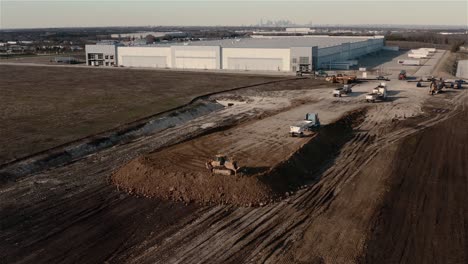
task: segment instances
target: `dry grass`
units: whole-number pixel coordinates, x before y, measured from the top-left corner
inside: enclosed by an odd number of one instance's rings
[[[243,75],[144,70],[55,67],[5,66],[0,66],[0,121],[2,125],[0,129],[0,163],[53,147],[76,139],[107,130],[131,121],[169,109],[188,102],[193,98],[207,93],[276,79],[279,77],[267,76],[249,76]]]

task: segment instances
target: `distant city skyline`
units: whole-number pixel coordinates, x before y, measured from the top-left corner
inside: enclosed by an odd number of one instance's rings
[[[326,24],[343,25],[349,24],[358,25],[429,25],[468,26],[468,1],[423,1],[419,0],[401,1],[370,0],[358,1],[345,0],[339,1],[267,1],[263,0],[251,1],[188,1],[135,1],[125,0],[115,1],[103,0],[99,1],[61,0],[50,1],[32,0],[0,0],[0,29],[19,28],[78,27],[124,26],[243,26],[256,25],[263,21],[284,21],[299,25],[322,25]]]

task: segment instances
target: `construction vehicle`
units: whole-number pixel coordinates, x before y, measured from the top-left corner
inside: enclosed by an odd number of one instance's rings
[[[401,70],[399,74],[399,75],[398,79],[401,80],[405,80],[407,79],[407,75],[405,70]]]
[[[446,88],[459,89],[463,88],[462,87],[463,83],[467,83],[464,80],[460,79],[445,79],[447,80],[443,80],[445,89]]]
[[[343,85],[343,87],[334,89],[333,92],[333,97],[340,97],[344,94],[352,93],[351,85]]]
[[[315,72],[307,71],[302,71],[298,70],[300,71],[296,71],[296,76],[311,75],[315,74],[313,73]]]
[[[235,160],[229,158],[225,155],[219,154],[215,156],[215,160],[211,160],[207,162],[206,163],[206,168],[212,172],[213,174],[230,175],[236,175],[240,168]]]
[[[337,74],[336,76],[334,75],[330,76],[326,78],[326,81],[333,83],[338,83],[347,84],[354,83],[357,81],[357,77],[355,76],[348,75],[342,74]]]
[[[337,74],[337,80],[339,83],[346,84],[355,83],[357,79],[356,76],[352,76],[343,74]]]
[[[376,102],[376,100],[380,100],[382,101],[386,100],[387,96],[387,92],[386,83],[381,82],[376,88],[374,88],[372,92],[366,95],[366,101],[369,102]]]
[[[465,82],[465,81],[461,79],[460,80],[456,80],[454,81],[455,83],[454,88],[457,89],[462,89],[463,82],[464,84]]]
[[[433,95],[438,93],[437,87],[437,83],[436,80],[433,80],[430,85],[429,94]]]
[[[320,127],[320,121],[317,113],[307,113],[304,120],[294,125],[291,125],[289,134],[293,137],[296,136],[302,137],[306,133],[314,130]]]
[[[332,83],[336,83],[338,82],[336,76],[334,75],[330,76],[327,76],[325,79],[326,81]]]
[[[431,83],[430,85],[429,94],[433,95],[436,94],[443,92],[443,88],[445,88],[445,83],[441,77],[440,80],[438,80],[434,78]]]

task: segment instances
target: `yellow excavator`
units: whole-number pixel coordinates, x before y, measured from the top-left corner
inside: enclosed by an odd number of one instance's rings
[[[440,80],[438,80],[434,78],[433,77],[430,85],[429,94],[433,95],[442,92],[442,90],[445,86],[444,81],[441,77]]]
[[[211,161],[206,162],[206,168],[212,172],[213,174],[230,175],[236,175],[240,168],[235,160],[229,158],[225,155],[219,154],[217,155],[216,155],[214,160],[209,160]]]

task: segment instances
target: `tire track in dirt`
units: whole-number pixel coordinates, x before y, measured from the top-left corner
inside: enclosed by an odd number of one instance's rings
[[[235,232],[222,226],[213,225],[209,230],[199,232],[198,238],[204,238],[202,243],[197,242],[196,237],[190,241],[190,252],[197,252],[197,254],[190,254],[185,249],[188,245],[180,242],[176,237],[170,237],[171,243],[167,244],[163,243],[158,249],[164,251],[166,247],[175,249],[176,255],[169,259],[151,257],[159,255],[157,251],[147,251],[137,262],[150,262],[154,261],[174,263],[185,263],[210,262],[216,260],[234,263],[240,261],[274,263],[283,259],[286,249],[294,248],[297,242],[302,236],[306,228],[312,225],[315,219],[323,213],[345,185],[349,184],[362,168],[376,157],[378,153],[392,142],[417,132],[420,128],[402,128],[403,131],[398,131],[384,135],[374,140],[380,140],[381,145],[371,144],[373,136],[366,132],[357,134],[355,138],[342,151],[334,166],[322,176],[320,182],[305,190],[301,191],[291,199],[265,208],[259,208],[253,209],[258,217],[269,217],[268,221],[260,222],[256,225],[238,226],[243,228],[240,232],[237,227]],[[252,212],[243,217],[232,218],[232,214],[218,223],[227,222],[231,225],[244,222],[250,224]],[[432,126],[450,117],[435,115],[420,122],[426,126]],[[370,120],[358,129],[365,130],[367,125],[374,126]],[[192,226],[187,226],[186,230],[192,230],[204,227]],[[355,254],[347,255],[351,259],[359,256],[359,252]],[[179,236],[185,237],[185,228]],[[235,243],[225,239],[234,238]],[[240,233],[248,234],[239,238]],[[352,175],[346,175],[351,171],[355,171]],[[341,258],[332,258],[340,262]],[[239,239],[245,240],[240,244]],[[219,248],[215,245],[224,245]],[[206,255],[200,253],[206,251]],[[239,211],[244,209],[235,209]]]
[[[167,261],[172,262],[180,262],[189,263],[201,261],[208,261],[216,259],[231,259],[234,255],[239,253],[239,251],[230,252],[225,252],[225,248],[214,251],[212,247],[209,251],[208,248],[216,244],[216,240],[224,239],[223,244],[235,250],[240,245],[238,235],[243,233],[252,234],[251,236],[247,235],[242,237],[244,248],[240,247],[239,250],[244,251],[246,246],[254,244],[256,249],[263,246],[269,248],[277,248],[281,240],[287,243],[286,238],[290,237],[290,232],[297,232],[297,227],[303,225],[310,216],[302,213],[306,210],[297,211],[289,207],[287,202],[283,202],[278,206],[273,206],[273,208],[261,208],[255,209],[258,219],[268,218],[267,222],[259,220],[259,224],[252,223],[248,216],[233,220],[240,223],[241,230],[229,219],[224,219],[223,222],[229,222],[232,227],[233,224],[236,231],[234,234],[232,230],[224,228],[212,228],[203,233],[201,241],[212,241],[209,245],[198,242],[196,238],[189,242],[191,246],[187,245],[180,246],[180,242],[171,238],[171,242],[168,248],[179,247],[176,251],[178,255],[172,259],[152,259],[151,256],[144,254],[141,259],[136,260],[136,262],[145,261],[151,262],[154,261],[163,262]],[[193,251],[193,245],[196,245],[197,259],[187,259],[191,256],[187,249],[189,246]],[[327,199],[321,200],[322,196],[317,196],[318,204],[328,203]],[[186,229],[191,231],[197,227],[191,226]],[[231,245],[231,240],[236,241],[235,246]],[[155,251],[149,255],[158,255]],[[206,256],[199,252],[207,252]],[[164,247],[158,249],[165,251]],[[262,241],[258,241],[261,236]],[[269,250],[264,248],[262,250]]]
[[[286,160],[306,143],[313,139],[314,135],[301,138],[290,138],[284,128],[288,128],[291,112],[286,112],[271,116],[271,117],[241,125],[231,129],[214,133],[158,151],[136,159],[125,165],[112,176],[112,182],[117,186],[122,189],[145,196],[176,200],[193,201],[200,203],[230,203],[238,205],[261,204],[268,203],[284,194],[274,189],[282,183],[276,183],[270,187],[267,173]],[[242,168],[240,172],[229,177],[213,174],[205,168],[205,162],[215,157],[216,154],[223,154],[235,159]],[[299,107],[292,112],[301,116],[305,111],[299,111],[310,107],[306,105]],[[281,188],[287,190],[288,186]],[[287,179],[284,183],[288,183]]]
[[[204,133],[249,120],[258,115],[266,116],[291,108],[282,99],[275,107],[262,105],[254,109],[248,105],[235,106],[212,115],[208,115],[189,122],[179,127],[170,128],[160,133],[140,138],[123,146],[113,147],[75,161],[70,164],[24,178],[0,188],[0,208],[2,215],[0,226],[0,257],[9,263],[24,260],[49,263],[61,259],[72,262],[102,263],[106,259],[120,262],[133,256],[151,246],[147,238],[156,243],[163,237],[168,237],[189,224],[208,211],[210,207],[201,207],[193,204],[185,205],[180,203],[166,202],[129,196],[121,193],[107,182],[109,173],[136,156],[202,135]],[[57,228],[64,229],[40,243],[24,243],[30,239],[37,241],[51,230]],[[74,217],[81,219],[71,226],[65,224]],[[264,101],[270,104],[277,99],[264,97]],[[89,217],[81,217],[81,212],[89,212]],[[113,223],[110,231],[104,223]],[[8,225],[4,225],[6,217],[10,218]],[[224,208],[220,214],[232,209]],[[203,124],[215,124],[205,128]],[[102,210],[94,210],[98,204]],[[86,229],[86,237],[80,234]],[[100,196],[94,193],[101,189]],[[83,199],[88,196],[93,198]],[[9,239],[4,239],[7,234]]]
[[[319,218],[325,216],[344,197],[355,199],[357,192],[351,196],[345,196],[351,186],[357,188],[356,177],[348,174],[372,162],[372,158],[377,156],[379,148],[371,145],[376,140],[382,138],[379,133],[383,124],[377,124],[371,119],[362,124],[350,144],[343,147],[338,157],[316,175],[324,175],[310,186],[299,191],[287,199],[269,206],[257,208],[236,208],[232,206],[196,206],[192,204],[185,206],[179,203],[169,203],[123,195],[110,187],[101,189],[101,195],[91,195],[97,191],[89,186],[104,186],[107,173],[133,158],[138,153],[142,154],[156,148],[189,138],[200,126],[195,123],[176,129],[169,129],[162,134],[149,137],[130,143],[123,148],[110,149],[95,156],[90,156],[66,167],[56,169],[18,182],[13,188],[1,188],[0,210],[6,212],[5,208],[12,209],[7,214],[12,216],[12,227],[7,229],[9,240],[4,239],[4,228],[0,234],[0,256],[8,262],[27,260],[37,262],[104,262],[175,263],[223,262],[227,263],[254,262],[278,263],[282,261],[297,260],[302,250],[297,246],[304,244],[304,234],[310,233],[309,227],[323,224]],[[56,235],[39,243],[28,243],[27,247],[21,244],[31,236],[37,241],[52,228],[63,225],[69,217],[80,216],[81,212],[89,212],[89,217],[82,217],[80,221]],[[404,133],[389,133],[395,140],[411,132],[421,130],[421,126],[413,126]],[[353,256],[353,252],[330,252],[330,259],[338,260],[340,256]],[[348,224],[340,224],[326,229],[332,231],[355,227]],[[14,218],[24,214],[27,221],[20,219],[21,225],[13,224]],[[335,248],[344,249],[342,242],[334,237]],[[57,184],[39,183],[51,179],[62,182]],[[428,125],[438,122],[447,113],[433,119]],[[345,219],[353,219],[358,216],[336,214]],[[48,213],[49,217],[35,217],[43,210]],[[216,122],[216,118],[207,118],[197,122]],[[415,123],[424,123],[427,119],[415,119]],[[63,202],[56,205],[57,197],[63,197]],[[30,200],[44,201],[38,206]],[[96,204],[103,206],[104,210],[97,210]],[[311,248],[304,247],[313,256]],[[14,203],[7,197],[15,197]],[[318,233],[310,232],[313,238]],[[322,255],[316,254],[318,261]],[[339,174],[345,169],[348,173]],[[83,230],[88,232],[82,237]],[[362,210],[355,210],[358,215]],[[323,242],[330,238],[323,237]],[[69,204],[68,199],[75,201]],[[90,199],[82,199],[89,195]]]
[[[466,195],[468,191],[467,176],[468,166],[466,162],[468,155],[468,147],[464,143],[468,138],[468,114],[465,109],[467,98],[465,90],[464,95],[454,99],[458,110],[443,121],[405,139],[398,149],[397,157],[405,157],[397,161],[391,172],[390,191],[386,194],[382,207],[375,213],[373,230],[367,243],[367,249],[362,263],[466,263],[468,259],[466,251],[468,233],[466,227],[466,222],[468,218],[468,208],[466,204]]]

